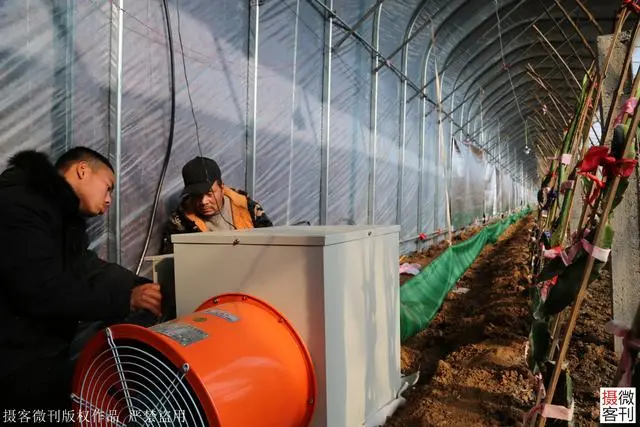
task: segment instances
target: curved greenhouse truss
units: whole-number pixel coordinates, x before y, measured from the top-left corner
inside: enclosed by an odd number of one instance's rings
[[[401,223],[403,250],[416,249],[420,233],[431,236],[468,225],[477,218],[502,213],[532,201],[540,160],[553,155],[552,147],[569,120],[578,95],[579,81],[592,61],[598,35],[611,30],[616,11],[608,2],[506,1],[313,0],[197,2],[167,2],[172,31],[176,96],[174,139],[147,254],[157,251],[160,226],[180,189],[180,167],[198,152],[220,159],[227,184],[245,189],[262,203],[276,224]],[[120,173],[114,207],[108,220],[93,225],[93,234],[104,255],[133,267],[140,263],[167,148],[171,114],[170,60],[163,2],[95,1],[73,3],[2,3],[3,84],[0,154],[4,158],[23,148],[39,148],[56,155],[71,145],[85,144],[109,154]]]

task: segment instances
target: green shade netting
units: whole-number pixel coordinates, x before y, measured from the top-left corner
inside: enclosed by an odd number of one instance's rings
[[[464,273],[470,267],[487,243],[495,243],[507,228],[518,221],[529,213],[532,209],[527,208],[483,229],[471,238],[448,248],[416,276],[404,284],[400,289],[400,301],[401,335],[403,341],[423,330],[436,315],[446,296]]]

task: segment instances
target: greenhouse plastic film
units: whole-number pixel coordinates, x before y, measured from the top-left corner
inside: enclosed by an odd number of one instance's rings
[[[446,296],[464,273],[471,265],[487,243],[495,243],[505,230],[524,216],[529,213],[530,209],[525,209],[483,229],[470,239],[450,247],[434,260],[418,275],[403,285],[400,289],[401,319],[401,336],[404,341],[424,329],[438,312]]]
[[[58,34],[56,20],[65,19],[67,9],[57,10],[38,2],[9,2],[1,5],[0,21],[2,36],[0,40],[0,63],[2,67],[0,94],[2,117],[0,132],[0,154],[4,160],[19,150],[37,148],[54,155],[59,155],[65,148],[67,132],[70,131],[64,118],[64,109],[54,108],[56,104],[63,105],[67,98],[65,81],[69,71],[64,65],[66,60],[65,34]],[[62,79],[56,79],[56,73],[59,69]]]
[[[332,224],[355,224],[366,223],[368,215],[368,203],[369,163],[370,132],[371,56],[360,44],[346,43],[333,54],[332,62],[331,113],[331,129],[329,143],[329,165],[328,170],[329,180],[327,221]],[[342,31],[335,31],[336,39],[343,35]]]
[[[415,99],[407,105],[407,124],[406,122],[404,165],[403,170],[404,174],[403,178],[402,205],[402,215],[400,219],[402,227],[401,240],[413,236],[417,236],[421,231],[418,230],[418,193],[420,176],[419,163],[419,148],[420,144],[419,129],[420,106],[417,99]]]
[[[280,2],[268,2],[260,9],[259,54],[257,105],[256,190],[253,196],[263,204],[271,220],[278,225],[307,221],[312,224],[318,224],[320,220],[320,200],[322,117],[324,19],[310,5],[308,1],[287,0]]]
[[[412,239],[420,232],[430,233],[448,227],[448,204],[457,227],[473,220],[484,207],[488,215],[509,208],[518,197],[505,175],[483,172],[487,165],[463,151],[461,180],[449,175],[451,138],[459,134],[444,115],[441,135],[433,104],[415,96],[415,89],[406,84],[407,103],[402,105],[403,80],[386,66],[379,68],[376,127],[371,125],[373,71],[379,64],[365,46],[350,35],[334,51],[323,45],[328,24],[322,7],[315,1],[252,2],[185,0],[169,2],[175,59],[176,109],[174,143],[147,255],[157,254],[163,227],[182,187],[181,169],[185,162],[201,153],[219,161],[226,185],[243,189],[255,183],[252,196],[261,202],[277,226],[304,221],[320,223],[322,140],[328,134],[328,224],[355,223],[402,224],[402,238]],[[115,89],[112,58],[117,52],[117,2],[22,2],[17,0],[0,4],[0,61],[3,65],[0,105],[1,117],[0,154],[4,160],[20,149],[35,148],[55,156],[73,145],[87,145],[105,154],[114,154],[117,139],[113,131]],[[120,185],[115,189],[120,201],[121,224],[107,217],[91,221],[92,244],[105,258],[107,242],[112,251],[116,229],[122,232],[122,264],[135,269],[141,255],[166,149],[170,121],[169,51],[161,1],[124,2],[121,161]],[[471,48],[487,41],[471,39],[452,50],[467,34],[456,25],[444,25],[454,14],[483,19],[495,12],[493,3],[476,10],[462,8],[463,0],[443,4],[434,0],[420,3],[388,0],[379,5],[379,49],[397,70],[401,70],[434,101],[437,97],[435,75],[437,63],[445,109],[454,110],[460,101],[466,104],[454,114],[459,123],[474,117],[480,108],[475,87],[467,87],[478,68],[464,67],[469,57],[483,56],[482,69],[499,60],[499,52],[494,48],[475,51]],[[376,2],[372,0],[335,1],[334,8],[343,21],[353,26]],[[330,103],[324,97],[324,54],[332,52]],[[357,33],[370,43],[377,12],[358,24]],[[332,45],[348,35],[348,30],[334,24]],[[402,168],[401,216],[398,212],[400,169]],[[404,58],[400,47],[405,36],[411,36]],[[404,142],[404,165],[400,165],[400,141]],[[422,171],[419,156],[421,143],[425,149]],[[375,200],[369,200],[370,182],[374,183]],[[187,71],[193,112],[187,90],[184,67]],[[489,179],[484,186],[484,200],[476,194],[483,191],[482,176]],[[491,24],[488,17],[475,32]],[[330,111],[329,130],[323,112]],[[468,132],[475,131],[476,124],[466,126]],[[500,5],[504,13],[513,6]],[[375,155],[375,171],[370,168]],[[257,46],[257,64],[253,55]]]
[[[451,200],[452,222],[454,228],[460,228],[471,224],[478,218],[482,218],[484,203],[484,179],[478,179],[478,177],[484,177],[485,167],[481,151],[475,148],[460,143],[456,141],[453,148],[453,153],[451,173]]]
[[[74,144],[88,146],[107,155],[108,127],[108,106],[106,102],[109,84],[109,34],[110,8],[107,4],[99,5],[81,2],[71,9],[63,2],[33,2],[13,1],[0,4],[0,65],[3,71],[0,75],[0,155],[3,169],[9,157],[24,149],[36,149],[51,156],[52,160]],[[105,256],[106,227],[104,217],[89,222],[89,234],[101,256]]]
[[[398,150],[400,110],[395,99],[397,99],[401,84],[400,80],[389,70],[385,68],[380,71],[378,95],[377,120],[376,165],[375,188],[375,223],[389,225],[397,223],[397,205],[399,174],[398,163],[399,159]]]
[[[149,254],[157,253],[162,229],[170,211],[176,207],[178,195],[182,188],[181,168],[187,161],[201,153],[218,161],[223,172],[223,179],[227,185],[241,188],[245,187],[245,173],[247,98],[247,29],[248,4],[239,2],[232,8],[202,0],[169,2],[172,22],[175,62],[176,96],[176,120],[173,147]],[[163,11],[160,2],[127,2],[124,23],[123,129],[122,142],[123,163],[121,197],[122,201],[122,263],[130,268],[137,265],[142,250],[153,201],[166,151],[170,117],[170,104],[168,50]],[[185,79],[180,42],[181,33],[188,80],[198,127],[199,146]]]

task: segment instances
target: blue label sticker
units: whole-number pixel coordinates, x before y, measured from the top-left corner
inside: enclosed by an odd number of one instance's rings
[[[225,311],[217,309],[208,309],[204,311],[204,313],[210,314],[233,323],[239,321],[240,319],[239,317]]]

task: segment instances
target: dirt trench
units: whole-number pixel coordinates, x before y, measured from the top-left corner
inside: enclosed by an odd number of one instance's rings
[[[528,249],[529,230],[533,224],[533,217],[529,216],[508,228],[496,244],[488,245],[457,284],[470,290],[465,294],[450,293],[438,314],[427,329],[407,341],[402,347],[402,371],[406,374],[420,370],[420,382],[405,394],[407,401],[387,423],[387,427],[472,426],[521,426],[523,416],[535,403],[530,373],[524,361],[524,352],[530,325],[530,301],[528,295],[529,256]],[[568,359],[574,383],[574,396],[576,400],[576,426],[598,425],[598,387],[611,383],[617,364],[613,350],[613,338],[604,331],[604,325],[611,317],[610,275],[605,271],[601,279],[592,285],[572,340]]]

